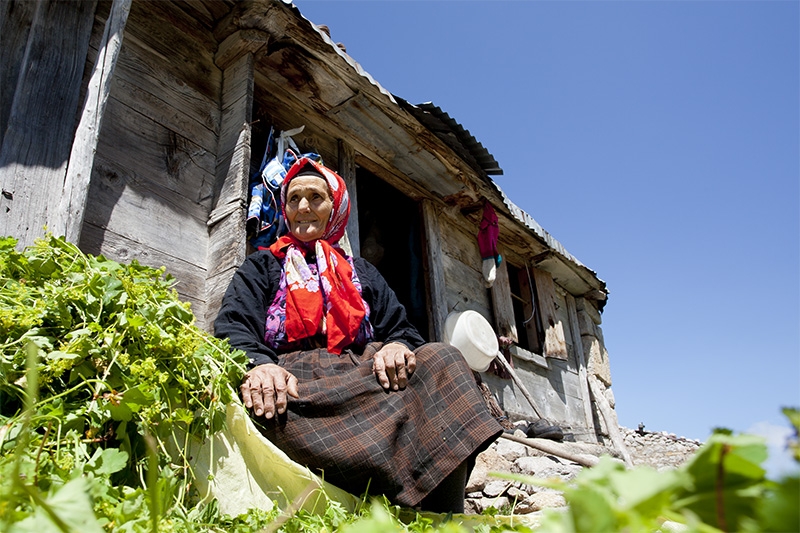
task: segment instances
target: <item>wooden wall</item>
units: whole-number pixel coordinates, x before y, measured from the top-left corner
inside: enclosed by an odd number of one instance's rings
[[[215,192],[215,167],[220,118],[219,109],[221,73],[212,61],[216,44],[210,32],[171,2],[133,2],[97,149],[80,244],[83,250],[123,261],[136,260],[155,267],[165,266],[178,280],[177,290],[184,299],[191,302],[197,315],[203,316],[208,232],[206,225]],[[88,62],[95,62],[97,35],[93,35]],[[98,17],[104,17],[103,10],[98,10]]]

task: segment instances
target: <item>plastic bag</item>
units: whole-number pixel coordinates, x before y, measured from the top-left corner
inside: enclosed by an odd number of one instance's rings
[[[192,468],[200,494],[204,501],[216,499],[221,513],[236,516],[253,507],[271,511],[274,500],[280,508],[294,510],[303,509],[316,514],[324,513],[328,500],[338,501],[348,512],[353,512],[360,501],[357,497],[325,481],[306,467],[296,463],[260,433],[241,403],[234,401],[227,406],[225,428],[203,443],[196,442],[190,451],[193,458]]]

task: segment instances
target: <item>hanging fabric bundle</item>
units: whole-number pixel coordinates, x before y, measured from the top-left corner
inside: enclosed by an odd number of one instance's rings
[[[301,153],[292,137],[304,131],[304,126],[281,132],[276,139],[274,128],[270,128],[263,158],[258,171],[250,179],[250,197],[246,222],[246,235],[252,246],[257,249],[267,248],[281,236],[286,230],[281,212],[280,197],[280,188],[287,171],[300,157],[306,157],[322,164],[322,157],[315,153]]]
[[[502,260],[501,256],[497,250],[497,245],[499,234],[498,218],[494,209],[489,202],[485,202],[483,216],[480,225],[477,237],[482,261],[482,271],[484,278],[485,284],[487,288],[492,286],[496,277],[496,269],[500,264]]]

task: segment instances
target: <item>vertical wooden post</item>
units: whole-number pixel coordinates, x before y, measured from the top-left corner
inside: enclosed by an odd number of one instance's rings
[[[569,329],[573,346],[575,351],[578,370],[578,376],[587,428],[596,439],[596,433],[589,387],[586,360],[579,327],[576,302],[574,297],[568,293],[565,297],[569,322]]]
[[[448,312],[446,296],[446,289],[444,271],[441,254],[442,250],[440,239],[441,231],[436,208],[431,200],[425,199],[421,202],[427,250],[427,259],[430,293],[431,312],[429,314],[430,329],[433,340],[443,341],[444,337],[444,323]]]
[[[616,414],[603,393],[604,388],[599,379],[593,375],[589,377],[589,384],[592,394],[600,412],[605,420],[609,435],[615,447],[621,454],[625,463],[629,467],[633,467],[632,459],[619,429],[619,423]]]
[[[83,223],[91,175],[103,118],[110,91],[114,71],[122,45],[123,35],[132,0],[114,0],[106,24],[87,90],[86,101],[80,120],[72,147],[58,210],[51,225],[54,233],[59,234],[63,233],[68,241],[78,244]]]
[[[518,342],[518,334],[515,321],[507,264],[504,259],[497,268],[495,281],[491,289],[491,294],[497,331],[501,335],[509,338],[516,343]]]
[[[544,350],[544,356],[560,359],[567,359],[568,355],[566,347],[566,342],[563,329],[563,325],[556,314],[555,301],[555,289],[552,275],[548,272],[534,268],[533,273],[539,299],[539,309],[541,313],[542,321],[542,325],[545,329]]]
[[[202,326],[209,329],[219,310],[224,292],[234,273],[246,256],[246,232],[245,225],[251,152],[251,130],[254,84],[254,59],[252,53],[245,53],[225,64],[219,65],[223,70],[223,82],[221,102],[221,123],[217,153],[216,176],[218,193],[208,220],[209,236],[207,260],[206,297],[206,310]]]
[[[352,257],[360,257],[360,241],[358,217],[358,206],[356,176],[355,151],[350,145],[340,138],[337,143],[338,151],[338,173],[344,180],[346,184],[350,200],[350,217],[346,229],[346,234],[350,249],[349,253]]]

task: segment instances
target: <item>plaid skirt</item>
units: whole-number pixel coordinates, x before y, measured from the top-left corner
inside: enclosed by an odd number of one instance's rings
[[[382,494],[397,504],[414,507],[461,463],[487,448],[502,432],[502,428],[489,412],[471,370],[458,350],[446,344],[430,343],[416,349],[417,368],[403,391],[385,391],[372,372],[372,357],[383,344],[370,342],[361,356],[346,351],[340,357],[323,349],[294,352],[282,355],[279,364],[298,378],[300,399],[289,398],[287,412],[270,420],[259,417],[254,420],[262,433],[295,461],[317,471],[325,480],[355,495]]]

